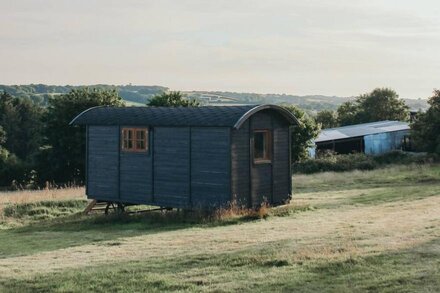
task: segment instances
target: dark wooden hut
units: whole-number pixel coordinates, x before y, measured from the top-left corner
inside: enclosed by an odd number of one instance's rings
[[[71,125],[86,125],[87,146],[86,165],[86,193],[88,197],[95,200],[125,204],[144,204],[185,209],[218,207],[234,201],[246,207],[255,207],[266,201],[270,204],[275,205],[287,202],[291,196],[290,139],[290,127],[297,124],[296,118],[285,109],[274,105],[252,106],[167,107],[97,107],[86,110],[72,120]]]

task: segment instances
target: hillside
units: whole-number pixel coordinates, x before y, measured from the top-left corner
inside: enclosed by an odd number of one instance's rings
[[[303,96],[284,94],[269,94],[247,93],[212,91],[185,91],[184,93],[187,97],[195,99],[199,101],[204,105],[222,105],[270,103],[275,104],[294,104],[310,112],[317,112],[325,109],[336,110],[339,105],[354,98],[352,97],[344,97],[317,95],[311,95]],[[75,88],[83,87],[70,85],[62,86],[58,86],[39,84],[33,84],[29,85],[0,85],[0,91],[4,91],[16,97],[27,97],[39,104],[46,105],[49,97],[66,93]],[[131,106],[141,106],[146,104],[151,97],[162,92],[170,90],[169,88],[161,86],[119,85],[107,85],[100,84],[88,86],[96,88],[117,90],[123,99]],[[412,109],[418,110],[419,109],[426,110],[428,106],[426,100],[418,99],[405,99],[406,104]]]
[[[64,94],[75,88],[85,87],[83,86],[73,86],[69,85],[63,86],[58,86],[39,84],[33,84],[29,85],[0,85],[0,91],[4,91],[16,97],[27,97],[39,104],[46,105],[49,97]],[[144,105],[152,96],[168,90],[168,88],[160,86],[147,86],[125,85],[105,85],[99,84],[97,85],[91,85],[87,87],[93,88],[106,89],[106,90],[113,89],[118,91],[122,98],[130,104],[137,105]]]
[[[37,191],[34,197],[24,194],[0,194],[1,227],[0,236],[0,291],[5,292],[99,292],[168,291],[265,292],[269,291],[334,292],[412,292],[416,291],[435,292],[440,286],[440,165],[415,165],[395,167],[366,172],[328,173],[294,176],[295,195],[290,205],[271,209],[261,213],[262,219],[234,216],[224,213],[214,220],[171,211],[165,214],[151,213],[140,216],[116,217],[71,215],[85,207],[84,197],[76,190],[72,190],[70,199],[65,196],[69,191]],[[35,202],[34,198],[41,200],[46,195],[46,202]]]

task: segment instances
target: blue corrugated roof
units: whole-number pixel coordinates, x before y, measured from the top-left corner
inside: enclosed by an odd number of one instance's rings
[[[322,131],[319,135],[315,142],[322,142],[350,138],[363,136],[371,134],[390,132],[404,130],[409,130],[410,128],[407,122],[394,121],[390,121],[386,120],[388,121],[383,121],[368,123],[346,126],[334,128],[324,129]]]

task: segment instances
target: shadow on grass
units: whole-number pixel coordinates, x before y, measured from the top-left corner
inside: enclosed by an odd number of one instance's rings
[[[259,214],[242,214],[224,218],[204,212],[188,212],[172,210],[164,212],[155,211],[137,215],[118,214],[102,215],[84,215],[80,213],[32,223],[27,226],[0,231],[0,258],[32,254],[33,253],[107,241],[116,240],[120,238],[159,233],[176,230],[197,227],[211,227],[231,225],[252,221],[259,219]]]

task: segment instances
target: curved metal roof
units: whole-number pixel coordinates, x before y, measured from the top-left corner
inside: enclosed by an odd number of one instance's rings
[[[70,125],[126,125],[173,126],[204,126],[233,127],[237,129],[251,116],[260,111],[267,110],[271,110],[275,111],[285,118],[289,124],[298,124],[297,119],[287,110],[279,106],[267,105],[228,106],[177,107],[119,107],[101,106],[88,109],[81,113],[70,122]]]

